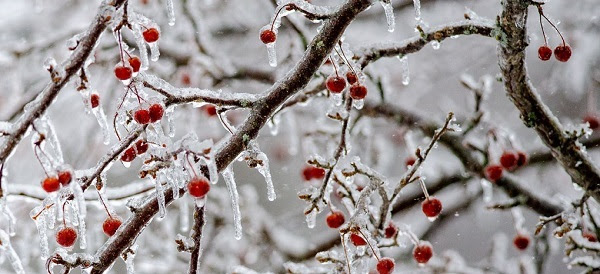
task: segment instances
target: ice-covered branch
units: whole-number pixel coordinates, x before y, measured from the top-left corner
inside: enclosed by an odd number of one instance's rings
[[[600,171],[587,154],[584,147],[578,142],[577,138],[566,132],[564,127],[548,107],[541,99],[535,88],[530,81],[525,64],[525,50],[529,41],[526,30],[529,2],[518,0],[503,1],[503,10],[499,20],[501,31],[501,38],[498,46],[499,64],[501,70],[506,91],[509,97],[521,114],[521,118],[526,126],[531,127],[535,130],[540,138],[551,150],[554,156],[570,176],[574,182],[586,190],[596,201],[600,201]]]
[[[191,251],[191,255],[190,260],[188,273],[192,274],[197,273],[198,269],[201,252],[201,241],[203,233],[202,233],[205,222],[205,207],[203,206],[199,207],[198,205],[195,205],[194,216],[194,221],[193,230],[191,235],[194,245]]]

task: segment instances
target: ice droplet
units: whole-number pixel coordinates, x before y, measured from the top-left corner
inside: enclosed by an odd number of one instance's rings
[[[174,26],[176,21],[174,8],[173,1],[174,0],[167,0],[167,7],[168,19],[168,23],[170,26]]]
[[[308,228],[312,228],[311,229],[315,227],[317,211],[318,210],[314,210],[307,214],[306,215],[306,221]]]
[[[276,195],[269,166],[269,161],[265,153],[261,152],[260,152],[257,157],[258,160],[262,161],[262,165],[258,165],[257,168],[258,170],[265,179],[267,186],[267,196],[269,201],[273,201],[276,199]]]
[[[398,56],[398,58],[401,64],[402,82],[403,85],[408,85],[410,81],[409,68],[409,66],[407,56]]]
[[[382,0],[384,1],[380,1],[385,13],[389,32],[393,32],[395,28],[395,19],[393,11],[393,7],[391,3],[391,0]]]
[[[158,45],[158,41],[156,42],[148,43],[149,47],[150,47],[150,51],[151,55],[150,57],[151,61],[155,62],[159,59],[160,53]]]
[[[353,100],[353,107],[359,110],[363,108],[364,104],[364,99],[359,99],[361,100]]]
[[[155,182],[155,188],[157,196],[157,199],[159,207],[159,218],[161,219],[165,217],[166,213],[166,211],[165,198],[163,190],[162,182],[165,178],[165,176],[164,172],[160,172],[156,179],[154,180]]]
[[[439,41],[435,40],[431,42],[431,45],[434,50],[438,50],[439,49],[441,45]]]
[[[268,57],[269,61],[269,65],[272,67],[276,67],[277,65],[276,50],[275,46],[275,42],[271,43],[266,44]]]
[[[231,167],[227,167],[222,173],[227,186],[232,204],[234,222],[235,232],[235,237],[238,241],[242,238],[242,234],[241,215],[239,203],[239,197],[233,171],[232,171]]]

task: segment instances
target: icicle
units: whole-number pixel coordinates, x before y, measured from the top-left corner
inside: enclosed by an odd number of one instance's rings
[[[364,104],[364,99],[359,99],[361,100],[353,100],[353,107],[359,110],[363,108]]]
[[[151,54],[150,59],[155,62],[159,59],[160,53],[158,45],[158,42],[152,42],[154,43],[149,43],[150,51]]]
[[[242,234],[241,215],[239,204],[239,194],[238,194],[233,171],[232,171],[231,167],[227,167],[222,173],[229,191],[230,197],[232,204],[235,232],[235,237],[238,241],[242,238]]]
[[[174,8],[173,1],[174,0],[167,0],[167,7],[168,19],[168,23],[170,26],[174,26],[176,21]]]
[[[421,21],[421,5],[420,0],[413,0],[414,7],[415,13],[415,20],[417,21]]]
[[[404,55],[404,56],[399,55],[398,58],[400,60],[401,66],[402,80],[402,84],[405,85],[405,86],[409,84],[410,80],[409,70],[409,66],[407,56]]]
[[[318,210],[314,210],[307,214],[306,215],[306,221],[308,228],[312,228],[311,229],[315,227],[317,211]]]
[[[183,199],[182,198],[180,205],[180,227],[181,231],[185,232],[189,230],[189,217],[188,219],[189,213],[189,208],[187,200]]]
[[[22,265],[21,261],[11,244],[9,236],[7,235],[5,231],[0,229],[0,250],[2,250],[5,255],[7,259],[11,264],[16,274],[24,274],[25,272]]]
[[[140,71],[144,71],[148,69],[149,65],[148,55],[146,45],[140,26],[137,24],[132,24],[133,32],[135,41],[139,51],[142,66],[141,64]],[[132,6],[128,5],[128,8]]]
[[[106,116],[102,108],[99,106],[100,107],[93,108],[92,111],[93,115],[95,116],[100,127],[102,131],[103,137],[103,143],[107,146],[110,142],[110,134],[109,125],[108,125]]]
[[[126,265],[127,274],[135,274],[134,262],[133,262],[137,249],[138,245],[134,245],[130,248],[132,252],[127,252],[126,255],[126,260],[124,260]]]
[[[279,130],[280,120],[281,120],[280,115],[277,115],[273,117],[267,123],[269,127],[271,135],[274,136],[275,136],[278,134]]]
[[[161,181],[166,178],[165,177],[164,173],[161,172],[155,181],[155,188],[157,195],[157,199],[159,207],[159,218],[164,218],[166,213],[166,210],[165,199],[162,185]]]
[[[211,152],[209,155],[209,159],[206,159],[202,157],[200,159],[207,167],[209,172],[210,180],[211,184],[215,184],[217,183],[219,178],[218,169],[214,160],[214,150],[211,150]]]
[[[269,62],[269,65],[272,67],[276,67],[277,65],[276,50],[275,46],[275,42],[271,43],[266,44]]]
[[[265,179],[267,184],[267,196],[269,201],[273,201],[276,199],[276,195],[270,171],[269,165],[269,161],[265,153],[261,152],[256,156],[258,160],[262,161],[262,165],[259,164],[257,167],[258,170]]]
[[[382,0],[380,2],[384,10],[386,17],[389,32],[393,32],[395,28],[395,19],[393,11],[393,7],[391,1],[392,0]]]
[[[33,219],[35,217],[34,221],[38,230],[38,234],[40,243],[41,253],[41,259],[46,260],[48,256],[49,252],[47,233],[46,212],[43,205],[34,208],[30,213],[30,215]]]
[[[168,132],[169,137],[174,137],[175,135],[175,130],[174,115],[174,111],[175,107],[173,106],[169,106],[165,111],[165,115],[167,116]]]
[[[8,224],[8,231],[9,235],[13,236],[15,235],[15,231],[16,219],[12,212],[8,206],[8,204],[6,200],[6,196],[2,196],[1,198],[0,196],[0,213],[4,214],[7,220]],[[4,193],[8,193],[4,190],[3,189]]]

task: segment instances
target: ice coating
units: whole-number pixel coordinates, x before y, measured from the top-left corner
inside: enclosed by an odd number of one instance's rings
[[[166,209],[165,198],[163,190],[162,182],[166,180],[166,175],[165,175],[163,170],[161,170],[158,175],[156,180],[154,180],[155,184],[155,188],[159,207],[159,218],[164,218],[166,214]]]
[[[391,0],[381,0],[380,2],[384,10],[388,27],[388,32],[393,32],[395,29],[395,19],[392,5]],[[417,1],[419,0],[414,0]]]
[[[402,77],[402,84],[406,86],[407,85],[408,85],[410,81],[409,66],[408,61],[408,57],[404,55],[405,56],[398,56],[399,61],[400,61]]]
[[[0,229],[0,250],[5,255],[7,260],[10,262],[12,267],[16,274],[25,274],[23,266],[20,259],[11,244],[9,236],[4,230]]]
[[[176,21],[173,0],[167,0],[166,2],[167,6],[168,22],[168,23],[170,26],[174,26]]]
[[[417,22],[421,21],[421,5],[420,0],[413,0],[414,9],[415,13],[415,19]]]
[[[232,206],[234,222],[235,232],[235,237],[238,241],[242,238],[242,234],[241,213],[239,203],[239,197],[233,171],[232,171],[231,167],[227,167],[222,173],[227,186]]]
[[[276,48],[275,46],[276,42],[272,42],[274,43],[270,43],[266,44],[268,59],[269,65],[272,67],[277,67],[277,63]]]
[[[96,119],[101,129],[103,137],[103,143],[107,146],[110,142],[110,137],[111,133],[109,127],[106,116],[102,107],[98,105],[98,107],[92,109],[92,112]]]

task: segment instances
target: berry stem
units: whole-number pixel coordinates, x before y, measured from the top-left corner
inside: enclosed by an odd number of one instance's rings
[[[360,229],[357,229],[357,230],[363,237],[369,246],[377,260],[378,261],[380,261],[380,259],[376,252],[375,251],[375,250],[366,236]]]
[[[347,251],[345,242],[344,237],[347,234],[343,233],[345,234],[340,233],[341,240],[342,246],[344,251],[347,264],[348,269],[348,273],[351,274],[351,270],[350,261],[348,256],[348,252]]]
[[[65,211],[65,207],[67,204],[68,200],[64,202],[62,206],[63,216],[63,225],[66,229],[67,226],[66,224]]]
[[[46,206],[39,212],[34,216],[31,218],[34,220],[36,220],[44,211],[48,209],[54,205],[54,203],[52,203]]]
[[[344,52],[342,47],[341,46],[341,41],[339,45],[339,46],[341,53],[341,55],[340,54],[340,52],[338,52],[337,48],[334,47],[334,49],[339,56],[340,56],[342,56],[342,59],[354,74],[358,77],[358,75],[351,64],[350,63]]]
[[[270,30],[273,31],[274,25],[275,22],[283,8],[284,8],[289,5],[287,4],[279,8],[279,9],[275,15],[275,16],[272,21]]]
[[[119,31],[118,29],[117,33],[119,46],[120,52],[121,61],[123,66],[125,66],[123,52],[122,42],[120,29]]]
[[[557,32],[561,38],[563,43],[563,46],[566,46],[566,43],[564,38],[561,33],[558,29],[544,14],[542,10],[542,9],[541,5],[538,5],[538,11],[541,16],[545,18],[548,22]]]
[[[50,177],[44,166],[44,165],[41,160],[37,151],[38,151],[38,149],[43,153],[44,153],[39,146],[40,145],[36,145],[34,148],[34,154],[36,157],[36,158],[40,164],[46,176],[46,177]]]
[[[335,71],[336,75],[336,77],[339,77],[338,70],[336,65],[333,59],[332,57],[331,59],[331,55],[329,58],[332,65]]]
[[[423,179],[421,177],[419,180],[419,184],[423,192],[425,197],[426,197],[426,200],[430,200],[428,199],[430,198],[425,184]]]
[[[547,46],[547,37],[546,37],[542,21],[542,7],[540,6],[538,6],[539,19],[540,25],[542,32],[544,40],[544,45]]]
[[[118,132],[117,127],[116,121],[118,114],[119,111],[123,105],[125,100],[126,100],[129,90],[130,89],[126,89],[126,93],[124,95],[122,100],[117,109],[115,113],[115,115],[113,119],[113,127],[115,131],[116,135],[117,136],[119,141],[121,141],[121,138]]]
[[[111,218],[112,220],[112,215],[111,215],[109,210],[108,209],[107,205],[106,205],[102,196],[100,192],[97,189],[97,193],[99,197],[99,199],[104,207],[110,219]]]
[[[190,153],[188,151],[186,154],[186,160],[188,163],[188,164],[194,175],[194,178],[198,177],[197,176],[197,175],[193,166],[191,163],[191,160],[190,162],[189,157]]]

